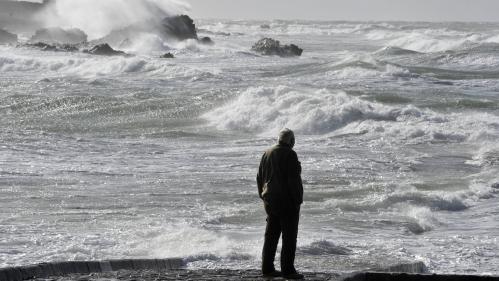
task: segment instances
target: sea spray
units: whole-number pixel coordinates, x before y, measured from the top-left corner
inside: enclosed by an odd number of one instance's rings
[[[121,29],[137,23],[144,23],[150,21],[159,21],[165,17],[179,14],[187,12],[190,7],[187,3],[177,0],[108,0],[104,1],[96,0],[56,0],[47,5],[41,16],[45,19],[46,26],[52,26],[64,28],[78,28],[84,31],[88,35],[90,40],[99,38],[108,34],[113,30]]]

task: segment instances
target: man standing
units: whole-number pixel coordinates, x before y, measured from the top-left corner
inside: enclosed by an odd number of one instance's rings
[[[278,144],[272,147],[265,152],[261,160],[257,177],[257,181],[259,196],[264,202],[264,207],[267,214],[267,222],[262,257],[262,272],[265,277],[277,277],[282,276],[288,279],[302,279],[303,275],[298,273],[295,269],[294,264],[299,218],[300,206],[303,201],[303,189],[301,175],[301,165],[298,159],[296,152],[292,149],[295,143],[294,133],[289,129],[284,129],[279,133]],[[282,232],[281,270],[282,274],[274,269],[274,261],[279,238]]]

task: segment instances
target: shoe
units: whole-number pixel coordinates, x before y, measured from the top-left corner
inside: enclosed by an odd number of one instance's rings
[[[263,276],[268,278],[281,277],[282,275],[283,274],[279,271],[277,271],[275,270],[270,272],[264,273],[263,272]]]
[[[304,279],[304,275],[302,274],[300,274],[296,272],[294,273],[288,274],[284,274],[283,277],[285,279],[299,280]]]

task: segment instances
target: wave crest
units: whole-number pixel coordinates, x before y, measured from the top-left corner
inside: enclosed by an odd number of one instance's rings
[[[222,130],[238,130],[264,133],[276,131],[284,127],[289,127],[301,133],[308,134],[327,134],[353,122],[361,122],[365,120],[390,121],[395,121],[402,116],[420,117],[423,113],[410,105],[402,108],[392,107],[366,101],[356,97],[352,97],[343,92],[332,92],[325,90],[320,90],[311,92],[299,91],[283,86],[274,88],[264,87],[249,88],[231,102],[203,115],[213,125]]]

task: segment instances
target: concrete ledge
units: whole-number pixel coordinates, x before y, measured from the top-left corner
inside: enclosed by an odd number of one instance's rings
[[[5,268],[0,269],[0,281],[19,281],[37,278],[46,278],[50,276],[62,276],[70,274],[83,274],[103,272],[123,270],[169,270],[182,268],[183,264],[182,259],[125,259],[121,260],[87,261],[54,262],[52,263],[44,263],[26,266]]]
[[[499,276],[486,276],[466,275],[426,274],[393,273],[383,272],[363,272],[354,274],[343,279],[345,281],[499,281]]]

